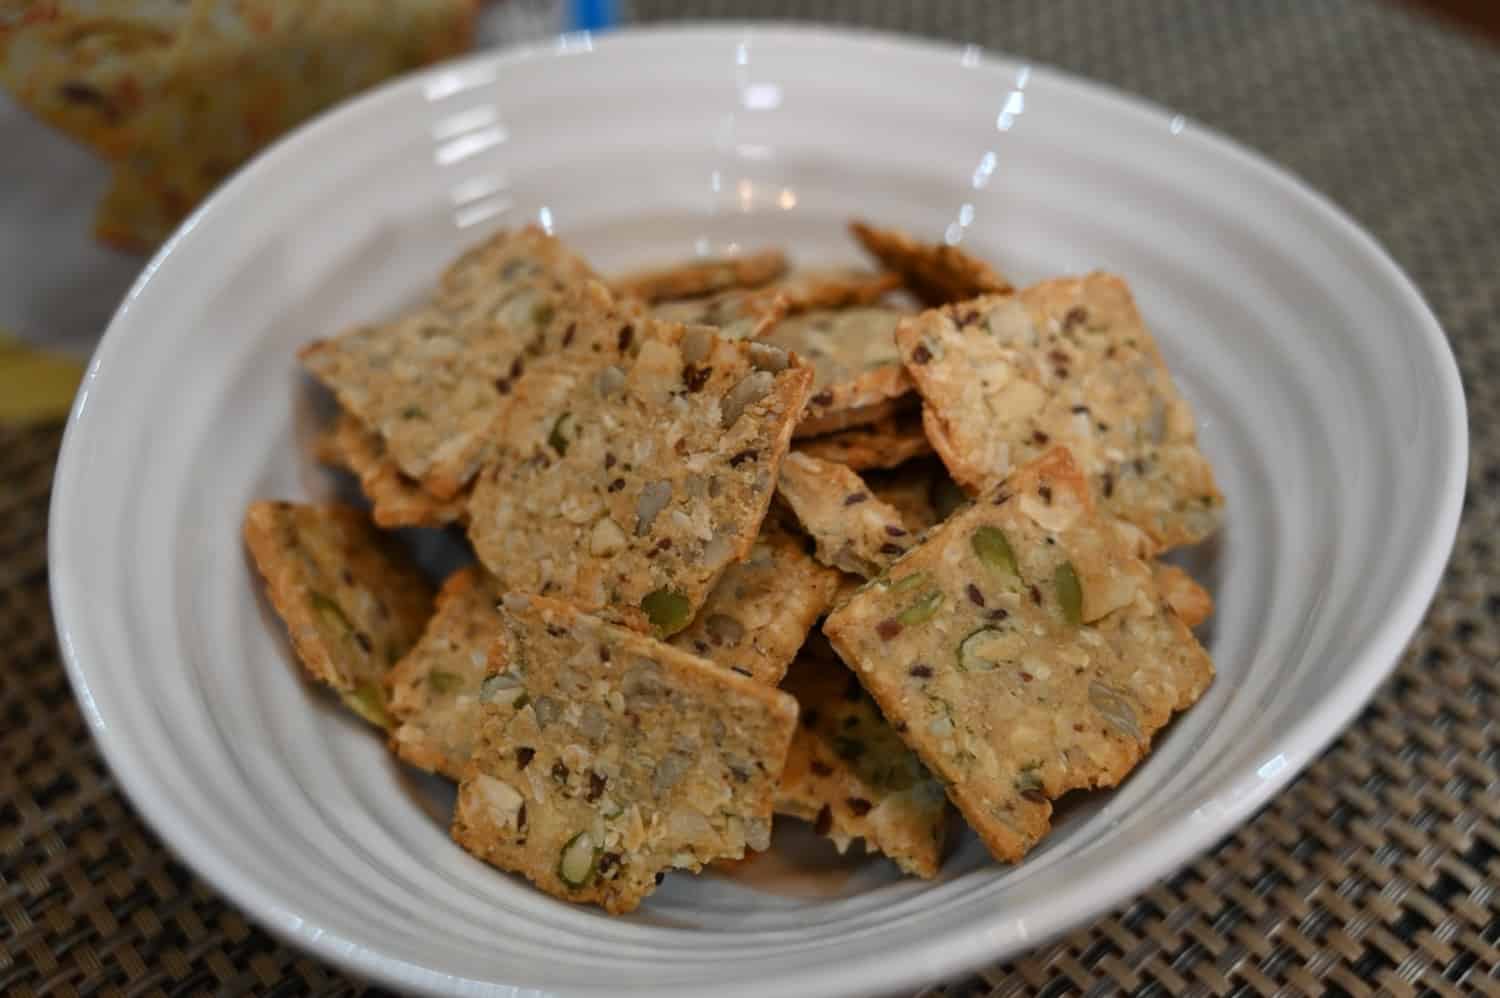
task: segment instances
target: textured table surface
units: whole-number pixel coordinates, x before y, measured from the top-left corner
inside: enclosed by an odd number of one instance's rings
[[[1468,393],[1473,445],[1468,499],[1456,551],[1428,619],[1397,673],[1354,727],[1256,819],[1201,860],[1109,916],[1013,963],[928,987],[924,994],[987,995],[1106,993],[1248,995],[1309,993],[1500,994],[1500,580],[1493,555],[1500,540],[1500,446],[1496,386],[1500,373],[1500,50],[1403,10],[1366,0],[1040,0],[1028,3],[769,0],[635,0],[637,17],[820,19],[978,43],[1114,83],[1214,126],[1296,172],[1367,226],[1421,286],[1454,344]],[[59,663],[46,598],[45,511],[58,431],[0,429],[0,914],[0,994],[350,994],[362,986],[270,939],[175,861],[121,798],[89,738]]]

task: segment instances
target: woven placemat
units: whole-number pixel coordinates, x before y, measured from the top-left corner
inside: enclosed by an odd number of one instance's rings
[[[1220,128],[1301,174],[1367,225],[1422,287],[1454,342],[1469,395],[1473,448],[1469,495],[1457,548],[1429,618],[1397,674],[1353,729],[1256,819],[1200,861],[1107,918],[1008,965],[928,988],[924,995],[1002,996],[1134,992],[1147,995],[1395,994],[1500,994],[1500,576],[1492,570],[1500,525],[1500,438],[1495,383],[1500,380],[1500,53],[1396,8],[1356,1],[1049,0],[1045,3],[756,0],[744,3],[636,0],[638,16],[819,18],[976,42],[1113,82]],[[2,994],[352,994],[366,988],[270,939],[177,863],[121,798],[88,735],[59,663],[46,596],[45,513],[58,430],[0,430],[0,977]]]

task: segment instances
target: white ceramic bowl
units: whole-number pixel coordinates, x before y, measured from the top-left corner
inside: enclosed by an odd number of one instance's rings
[[[280,143],[218,192],[155,258],[113,319],[74,410],[58,471],[50,531],[53,601],[70,675],[99,743],[135,805],[188,863],[264,925],[319,956],[396,987],[471,993],[867,994],[911,985],[1019,951],[1125,899],[1229,833],[1320,751],[1364,704],[1418,624],[1451,547],[1461,502],[1467,445],[1460,381],[1442,333],[1416,291],[1371,239],[1327,202],[1275,168],[1181,117],[1058,73],[978,52],[869,35],[757,27],[655,31],[471,59],[405,79],[350,104]],[[464,855],[445,835],[449,790],[399,767],[369,730],[299,678],[240,547],[238,523],[251,498],[324,495],[329,481],[305,456],[313,416],[293,356],[298,345],[412,300],[451,256],[492,227],[541,220],[605,268],[699,251],[782,244],[808,260],[857,259],[842,227],[855,214],[962,241],[1021,281],[1102,267],[1125,274],[1196,412],[1230,506],[1223,536],[1190,558],[1219,601],[1209,639],[1220,677],[1122,789],[1069,801],[1046,845],[1016,869],[996,865],[967,837],[935,883],[897,879],[884,861],[842,860],[795,833],[750,880],[673,875],[637,915],[616,920],[558,903]]]

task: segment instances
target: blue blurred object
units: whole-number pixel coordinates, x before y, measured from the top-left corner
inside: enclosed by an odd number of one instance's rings
[[[571,0],[570,7],[569,30],[580,31],[600,31],[615,27],[619,21],[617,5],[614,0]]]

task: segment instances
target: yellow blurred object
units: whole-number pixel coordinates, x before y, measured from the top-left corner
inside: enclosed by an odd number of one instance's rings
[[[0,424],[27,425],[61,421],[66,417],[84,372],[83,365],[71,359],[32,348],[0,329]]]
[[[148,249],[163,240],[206,194],[260,148],[322,109],[394,75],[460,53],[470,46],[479,0],[34,0],[18,15],[6,15],[5,0],[0,0],[0,82],[31,112],[88,146],[112,165],[114,183],[98,209],[94,227],[100,239],[123,248]]]

